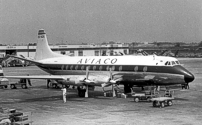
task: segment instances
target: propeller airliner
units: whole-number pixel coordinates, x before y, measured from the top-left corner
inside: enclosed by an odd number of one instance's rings
[[[66,85],[71,85],[78,86],[78,95],[88,97],[88,86],[97,86],[106,87],[112,85],[116,85],[123,84],[125,93],[130,92],[132,87],[135,86],[143,87],[148,85],[163,86],[179,84],[188,86],[188,84],[194,80],[194,75],[182,66],[177,59],[173,57],[159,56],[152,55],[146,56],[134,56],[132,55],[126,56],[73,56],[63,55],[58,53],[54,53],[50,48],[48,44],[47,37],[45,32],[42,28],[38,33],[38,41],[36,51],[35,60],[30,60],[25,58],[14,56],[17,58],[34,63],[37,66],[44,71],[50,74],[46,76],[3,76],[3,77],[16,79],[17,78],[42,79],[51,79],[56,81],[61,84]]]

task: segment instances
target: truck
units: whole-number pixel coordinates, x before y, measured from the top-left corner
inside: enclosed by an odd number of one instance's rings
[[[152,98],[157,97],[158,93],[156,92],[157,93],[153,93],[150,91],[144,91],[146,92],[137,93],[133,93],[132,96],[133,97],[135,102],[144,101],[150,101]]]
[[[9,84],[9,80],[6,78],[0,78],[0,87],[3,88],[7,88]]]

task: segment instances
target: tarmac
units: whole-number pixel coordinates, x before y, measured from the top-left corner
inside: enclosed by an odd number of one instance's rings
[[[19,111],[32,113],[31,118],[34,122],[31,124],[36,125],[201,125],[202,121],[202,74],[202,59],[189,59],[185,60],[181,60],[185,67],[195,75],[195,79],[190,85],[190,90],[181,90],[175,91],[175,98],[173,106],[162,108],[154,108],[150,102],[134,102],[133,98],[127,98],[105,97],[103,95],[102,88],[96,87],[95,91],[89,91],[89,98],[82,98],[78,97],[76,89],[67,89],[67,102],[63,104],[62,95],[62,91],[59,89],[46,89],[46,80],[31,80],[33,86],[28,86],[28,89],[23,89],[19,86],[18,89],[11,89],[9,88],[0,90],[0,106],[2,107],[15,109]],[[28,67],[10,67],[4,68],[5,75],[45,75],[47,74],[35,66],[30,66]],[[14,82],[18,81],[17,78],[9,81]]]

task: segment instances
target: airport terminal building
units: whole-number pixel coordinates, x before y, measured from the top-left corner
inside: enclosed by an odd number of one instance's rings
[[[129,53],[129,48],[127,44],[106,44],[104,45],[50,45],[50,47],[54,52],[66,55],[77,56],[100,56],[115,55],[120,53],[127,54]],[[11,54],[20,56],[21,55],[25,57],[34,58],[34,57],[36,50],[36,45],[31,45],[13,46],[8,45],[6,46],[0,46],[0,57],[2,58],[6,56],[7,55],[11,55]]]

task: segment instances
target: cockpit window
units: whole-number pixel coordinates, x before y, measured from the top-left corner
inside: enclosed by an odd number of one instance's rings
[[[180,65],[179,61],[175,61],[176,64],[179,65]]]
[[[175,65],[175,61],[172,61],[172,65]]]
[[[168,61],[164,64],[166,65],[170,65],[172,64]]]
[[[179,61],[168,61],[164,64],[167,65],[173,65],[171,66],[176,65],[180,65]]]

